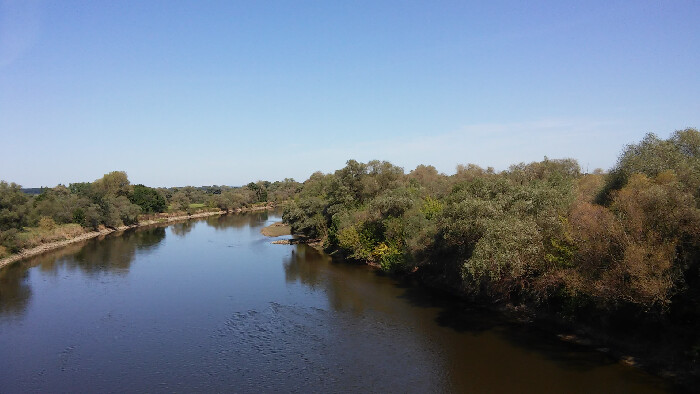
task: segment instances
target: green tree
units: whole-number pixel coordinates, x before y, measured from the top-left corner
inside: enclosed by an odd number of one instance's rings
[[[178,191],[173,194],[171,201],[170,199],[171,205],[173,210],[178,211],[187,211],[191,202],[185,191]]]
[[[139,184],[134,186],[133,193],[129,196],[129,200],[134,204],[138,205],[143,213],[152,213],[165,212],[167,209],[167,204],[165,198],[155,189]]]
[[[8,183],[4,181],[0,181],[0,230],[19,229],[27,225],[29,210],[28,201],[29,203],[29,197],[21,191],[21,186],[14,183]]]
[[[124,196],[110,197],[103,199],[104,205],[103,209],[104,211],[104,224],[109,227],[116,228],[125,225],[131,225],[138,222],[138,215],[142,212],[139,206],[131,203],[127,197]]]
[[[267,201],[268,196],[267,187],[266,183],[262,181],[258,181],[257,183],[251,182],[246,186],[247,188],[255,193],[255,202],[263,202]]]
[[[0,256],[5,253],[3,249],[7,250],[13,253],[17,252],[23,247],[18,237],[19,232],[28,222],[30,212],[29,197],[21,192],[21,186],[14,183],[8,183],[4,181],[0,181]]]
[[[667,140],[660,139],[653,133],[648,133],[640,143],[626,146],[616,165],[607,176],[606,183],[597,200],[600,204],[609,204],[613,198],[612,192],[625,186],[632,175],[639,172],[650,178],[655,178],[660,172],[673,171],[686,190],[694,194],[696,198],[700,198],[700,132],[696,129],[690,128],[677,131]]]
[[[105,175],[101,178],[92,183],[91,187],[93,191],[99,198],[103,198],[107,196],[117,197],[120,196],[127,197],[132,193],[133,189],[128,179],[126,172],[122,171],[113,171]]]

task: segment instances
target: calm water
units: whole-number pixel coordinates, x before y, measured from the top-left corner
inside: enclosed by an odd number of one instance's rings
[[[262,392],[597,392],[653,392],[665,390],[657,379],[618,364],[599,353],[565,345],[549,337],[508,327],[491,317],[400,284],[365,267],[332,262],[329,257],[303,245],[274,245],[259,232],[262,227],[280,219],[276,214],[260,213],[219,217],[127,232],[65,249],[0,270],[0,392]]]

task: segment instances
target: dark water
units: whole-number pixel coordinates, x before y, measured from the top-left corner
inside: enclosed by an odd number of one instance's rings
[[[332,262],[330,258],[306,246],[274,245],[258,231],[267,224],[280,219],[276,215],[263,213],[225,216],[155,228],[141,229],[75,246],[0,270],[0,392],[349,392],[657,392],[665,389],[661,381],[614,362],[602,354],[563,344],[549,337],[511,328],[486,315],[398,283],[365,267]]]

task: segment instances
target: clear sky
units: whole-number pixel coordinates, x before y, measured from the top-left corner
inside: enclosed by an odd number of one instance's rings
[[[351,158],[361,161],[388,160],[410,172],[417,164],[432,164],[445,173],[453,173],[456,165],[470,163],[504,169],[514,163],[565,157],[577,158],[583,169],[610,168],[625,144],[636,142],[650,131],[666,139],[674,130],[700,126],[700,6],[698,1],[425,1],[58,1],[0,0],[0,178],[32,187],[93,180],[112,170],[125,170],[132,182],[155,186],[241,184],[256,180],[305,179],[314,171],[332,172]]]

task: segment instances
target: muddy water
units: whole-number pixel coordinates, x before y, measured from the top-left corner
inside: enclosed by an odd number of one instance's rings
[[[0,392],[289,392],[650,392],[665,391],[663,383],[636,370],[618,364],[602,354],[563,344],[545,335],[512,328],[487,315],[377,274],[369,267],[340,264],[304,245],[272,245],[259,229],[279,219],[276,214],[254,213],[210,218],[163,227],[142,229],[81,244],[0,270]]]

